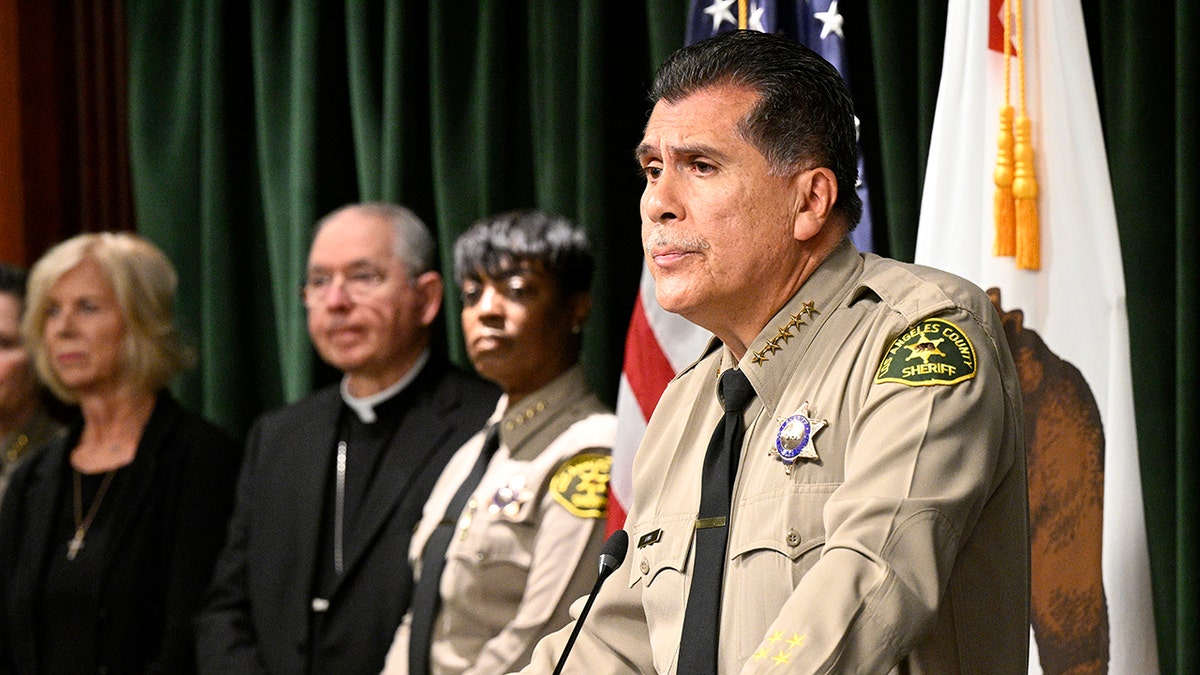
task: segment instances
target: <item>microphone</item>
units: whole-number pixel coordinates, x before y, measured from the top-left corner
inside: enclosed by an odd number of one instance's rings
[[[590,593],[583,609],[566,644],[554,671],[554,675],[560,675],[583,624],[598,593],[603,583],[622,563],[626,555],[628,547],[628,534],[622,529],[614,532],[603,545],[599,559],[599,570],[598,577],[594,586]]]
[[[627,553],[628,545],[628,534],[622,529],[613,533],[603,546],[599,558],[599,582],[604,580],[621,565]]]

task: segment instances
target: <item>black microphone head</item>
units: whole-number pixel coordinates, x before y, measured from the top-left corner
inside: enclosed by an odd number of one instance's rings
[[[627,554],[629,538],[625,530],[621,529],[614,532],[604,544],[599,558],[600,576],[605,577],[610,574],[622,564]]]

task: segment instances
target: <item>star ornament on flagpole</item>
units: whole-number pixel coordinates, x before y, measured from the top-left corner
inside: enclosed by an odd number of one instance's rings
[[[704,13],[710,15],[713,21],[712,31],[715,35],[722,23],[727,22],[736,25],[736,20],[729,8],[736,0],[713,0],[712,4],[703,10]]]
[[[830,3],[828,11],[814,13],[814,17],[822,22],[823,26],[820,36],[822,40],[828,37],[829,34],[836,33],[838,37],[844,39],[842,29],[844,18],[838,13],[838,0],[834,0]]]

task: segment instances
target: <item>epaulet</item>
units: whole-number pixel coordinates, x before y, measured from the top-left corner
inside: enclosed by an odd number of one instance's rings
[[[718,338],[713,336],[706,345],[704,350],[698,358],[680,370],[672,380],[678,379],[695,368],[699,364],[714,354],[724,343]]]

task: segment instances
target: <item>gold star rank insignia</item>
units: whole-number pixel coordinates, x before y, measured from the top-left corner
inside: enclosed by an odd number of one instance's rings
[[[810,315],[816,311],[813,302],[805,302],[799,313],[789,315],[788,321],[782,326],[778,327],[776,336],[765,341],[762,348],[752,353],[751,362],[755,365],[761,365],[770,359],[771,355],[782,350],[781,341],[785,346],[794,335],[790,332],[793,327],[799,327],[804,321],[805,315]]]

